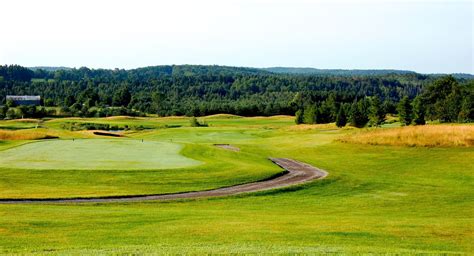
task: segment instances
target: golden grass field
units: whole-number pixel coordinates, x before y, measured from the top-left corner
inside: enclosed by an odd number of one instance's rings
[[[64,138],[83,138],[100,137],[93,134],[93,131],[75,131],[73,132],[65,130],[54,130],[46,128],[32,128],[34,129],[10,130],[4,130],[0,129],[0,140],[35,140],[46,139],[59,138],[57,137]]]
[[[454,146],[461,147],[469,147],[474,146],[474,125],[450,125],[445,124],[441,125],[410,126],[387,129],[375,128],[354,133],[349,134],[342,137],[339,140],[343,142],[350,143],[377,145],[410,146],[437,147],[450,147]]]
[[[52,137],[56,137],[55,135],[51,134],[43,129],[29,129],[27,130],[12,130],[14,131],[6,130],[0,130],[0,140],[29,140],[44,139]]]

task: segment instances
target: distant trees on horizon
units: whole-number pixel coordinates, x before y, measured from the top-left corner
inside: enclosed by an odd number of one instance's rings
[[[17,65],[0,66],[0,105],[5,105],[5,95],[41,95],[44,100],[44,106],[58,106],[62,116],[100,117],[114,115],[135,115],[156,114],[162,116],[176,115],[199,116],[221,113],[227,113],[245,116],[261,115],[266,116],[281,114],[294,115],[296,123],[323,123],[336,122],[340,127],[348,123],[356,127],[371,126],[380,126],[385,120],[386,113],[399,114],[405,124],[424,124],[426,120],[439,120],[443,122],[473,122],[473,80],[462,79],[458,80],[450,76],[441,78],[413,73],[353,76],[297,74],[276,74],[261,69],[212,66],[164,66],[150,67],[131,70],[93,70],[86,68],[48,71],[40,69],[31,70]],[[8,107],[1,107],[0,118],[7,118]],[[40,110],[35,115],[50,115]],[[28,116],[30,112],[23,108],[24,115]],[[9,118],[13,116],[10,110]]]

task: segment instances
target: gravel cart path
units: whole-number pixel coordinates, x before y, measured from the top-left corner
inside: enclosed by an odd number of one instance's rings
[[[187,199],[194,198],[213,197],[226,196],[267,190],[285,187],[305,183],[317,179],[322,179],[329,174],[325,171],[305,163],[286,158],[268,158],[274,163],[287,171],[281,175],[271,179],[222,188],[202,191],[151,195],[140,195],[100,197],[88,198],[72,198],[64,199],[58,198],[30,199],[26,198],[22,199],[0,199],[0,204],[40,203],[61,203],[116,202],[132,202],[139,201],[162,200]]]

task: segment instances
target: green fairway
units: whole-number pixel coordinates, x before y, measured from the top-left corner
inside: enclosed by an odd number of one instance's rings
[[[122,139],[96,139],[92,140],[88,139],[77,139],[75,140],[54,140],[31,143],[0,152],[0,168],[43,169],[70,170],[123,170],[138,169],[142,170],[159,169],[166,169],[187,167],[200,164],[200,162],[180,155],[179,152],[183,147],[178,144],[163,142],[134,140]]]
[[[153,136],[149,135],[142,143],[140,139],[86,139],[45,141],[30,143],[22,141],[6,141],[0,144],[0,198],[62,198],[154,194],[203,190],[244,183],[267,178],[282,171],[265,158],[257,154],[245,152],[238,153],[217,148],[210,144],[182,144],[170,143],[170,137]]]
[[[321,126],[295,127],[289,117],[258,118],[206,119],[211,127],[145,130],[128,134],[128,139],[97,139],[83,140],[98,145],[104,143],[104,152],[114,143],[136,143],[127,147],[139,150],[141,138],[153,145],[178,143],[176,155],[202,164],[176,169],[146,170],[124,169],[120,171],[92,169],[76,170],[0,168],[0,193],[2,198],[34,197],[39,198],[164,193],[209,189],[267,178],[282,170],[267,160],[267,156],[292,158],[327,170],[330,176],[305,185],[271,191],[221,198],[161,202],[157,201],[126,203],[0,205],[0,253],[105,254],[165,254],[240,253],[321,254],[325,253],[348,254],[443,254],[470,254],[473,250],[474,210],[474,147],[424,148],[420,147],[380,146],[340,143],[337,139],[354,131],[347,129],[338,129],[333,126]],[[28,146],[40,147],[57,141],[31,143],[20,146],[23,142],[0,142],[1,155]],[[237,152],[214,147],[213,143],[229,143],[242,149]],[[175,122],[176,119],[152,119],[145,122]],[[79,141],[64,140],[68,145]],[[129,124],[140,124],[137,119]]]

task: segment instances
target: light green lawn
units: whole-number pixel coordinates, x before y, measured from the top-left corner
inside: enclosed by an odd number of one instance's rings
[[[127,171],[130,175],[119,182],[111,182],[127,192],[148,192],[147,187],[164,186],[177,181],[167,189],[215,186],[255,179],[263,172],[267,176],[280,171],[266,160],[266,156],[289,157],[326,169],[330,175],[325,179],[298,187],[231,197],[167,202],[119,203],[65,205],[0,205],[0,252],[29,253],[88,254],[195,253],[292,253],[317,254],[330,252],[341,254],[423,253],[436,254],[446,253],[461,254],[472,254],[474,237],[474,148],[423,148],[341,144],[333,140],[341,135],[352,131],[328,129],[296,130],[288,129],[292,124],[283,118],[277,122],[287,123],[280,128],[267,129],[271,120],[260,123],[254,119],[252,125],[234,124],[239,119],[230,120],[233,124],[216,127],[163,129],[133,134],[137,138],[143,136],[146,140],[188,142],[182,152],[184,156],[207,163],[196,167],[199,171],[190,168],[160,171],[143,174]],[[238,153],[214,148],[211,143],[219,143],[219,138],[243,149]],[[161,182],[137,185],[134,191],[127,191],[126,183],[136,184],[139,176],[154,177]],[[96,181],[98,171],[81,176],[80,184],[108,184],[104,181]],[[60,181],[43,185],[61,188],[57,193],[65,193]],[[19,175],[17,180],[10,180],[9,185],[13,186],[27,177]],[[70,176],[80,178],[70,173],[64,173],[62,178],[68,180]],[[181,171],[189,172],[189,176],[180,176]],[[24,195],[28,188],[18,191]],[[46,177],[38,177],[38,181],[43,181]],[[74,186],[71,180],[68,186]]]
[[[0,151],[0,168],[39,170],[148,170],[167,169],[187,167],[201,164],[197,161],[183,156],[179,154],[182,148],[179,144],[166,142],[133,140],[127,139],[76,139],[74,140],[47,140],[23,145],[7,150]]]
[[[132,168],[121,159],[116,157],[113,163],[107,162],[117,168],[102,170],[98,169],[16,169],[9,167],[0,168],[0,198],[48,198],[87,197],[152,194],[192,191],[210,189],[244,183],[267,178],[282,171],[268,160],[254,154],[235,152],[217,148],[211,145],[186,144],[181,153],[192,158],[179,155],[171,156],[177,159],[183,158],[185,163],[200,164],[176,169],[158,169],[160,157],[165,161],[171,160],[166,157],[169,152],[163,152],[152,160],[148,157],[142,156],[136,156],[149,162],[140,163],[144,167],[149,165],[151,169],[141,168]],[[106,145],[117,142],[126,143],[132,142],[142,147],[141,140],[118,139],[114,140],[90,139],[89,140],[61,141],[70,144],[80,142],[93,143],[89,145]],[[16,150],[21,150],[30,145],[41,146],[43,142],[36,142],[13,148],[4,151],[0,151],[0,155]],[[164,144],[175,147],[173,143],[152,141],[145,139],[145,144],[154,145]],[[74,163],[77,168],[85,164],[96,165],[100,163],[87,162],[87,158]],[[110,157],[103,151],[92,149],[97,154],[96,158],[101,161],[101,156]],[[130,158],[129,151],[137,150],[137,146],[129,149],[125,148],[124,158]],[[153,167],[154,160],[158,165]],[[11,143],[3,145],[11,147]],[[90,155],[86,151],[83,156]],[[150,157],[150,152],[145,154]],[[49,164],[57,164],[53,162]]]

